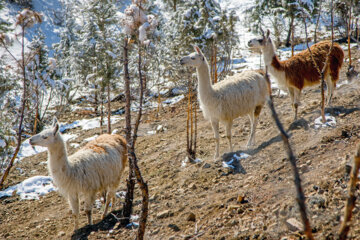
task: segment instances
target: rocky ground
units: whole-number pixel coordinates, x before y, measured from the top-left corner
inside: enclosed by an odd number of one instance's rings
[[[148,111],[142,124],[136,149],[144,179],[148,182],[150,197],[150,209],[145,239],[303,239],[298,208],[296,203],[292,171],[277,129],[266,106],[261,114],[256,134],[257,145],[249,150],[246,146],[250,130],[248,117],[239,118],[234,122],[233,133],[234,153],[228,153],[227,144],[223,128],[221,126],[221,159],[213,160],[215,144],[210,123],[204,120],[199,110],[198,137],[198,157],[202,162],[182,164],[186,156],[185,148],[186,140],[186,101],[184,100],[173,107],[166,108],[156,117],[156,111]],[[347,191],[348,173],[355,147],[360,137],[360,82],[356,80],[350,84],[342,85],[336,89],[332,107],[325,110],[336,118],[336,127],[315,128],[314,120],[320,116],[320,91],[317,87],[303,91],[298,121],[294,122],[289,97],[274,96],[275,106],[280,118],[291,137],[291,143],[297,158],[297,162],[302,178],[311,225],[316,239],[334,239],[341,223]],[[72,223],[67,202],[55,191],[36,200],[20,200],[17,195],[11,197],[0,199],[0,239],[135,239],[136,229],[118,228],[118,222],[110,215],[101,222],[101,209],[94,208],[94,219],[96,224],[92,227],[86,226],[86,215],[82,212],[80,224],[83,228],[73,234]],[[23,160],[13,169],[7,182],[8,187],[34,175],[47,175],[46,165],[42,164],[47,158],[46,152]],[[70,155],[76,150],[68,144],[75,142],[83,145],[83,139],[87,138],[99,133],[99,129],[84,131],[74,129],[68,131],[81,135],[67,144]],[[354,211],[350,239],[360,239],[360,209],[358,204]],[[222,167],[222,160],[230,160],[234,154],[246,153],[251,156],[238,162],[235,170]],[[71,122],[77,119],[88,117],[72,112],[60,117],[60,122]],[[137,188],[135,200],[134,216],[138,216],[140,212],[141,195]],[[118,198],[114,210],[121,210],[124,198]],[[344,83],[347,63],[342,69],[340,84]],[[153,130],[162,125],[162,130],[152,135],[147,134],[148,130]],[[123,130],[124,120],[112,126]],[[126,191],[125,177],[119,191]],[[23,169],[24,173],[20,174],[16,167]]]

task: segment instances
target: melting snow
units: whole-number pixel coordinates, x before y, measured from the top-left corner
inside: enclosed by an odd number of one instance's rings
[[[235,164],[236,160],[238,163],[241,159],[245,159],[249,157],[251,155],[249,155],[245,153],[240,153],[240,155],[238,155],[235,153],[232,158],[228,161],[227,162],[225,161],[222,162],[222,166],[225,168],[230,168],[234,169],[236,168]]]
[[[314,127],[316,128],[314,129],[317,129],[321,127],[323,128],[324,127],[336,127],[336,118],[330,115],[331,114],[327,114],[325,115],[326,123],[322,123],[322,118],[321,116],[315,119],[314,123],[315,123]]]
[[[10,187],[2,191],[0,191],[0,198],[7,197],[11,196],[15,194],[19,195],[22,200],[36,199],[38,200],[40,195],[41,196],[42,196],[48,193],[56,190],[56,189],[52,183],[52,178],[48,176],[34,176],[23,181],[23,182],[16,185]]]
[[[182,161],[181,166],[182,167],[186,167],[187,163],[190,162],[189,158],[187,157]],[[201,159],[197,158],[193,161],[191,162],[196,163],[200,163],[203,161]]]
[[[100,117],[96,117],[96,118],[89,119],[85,119],[77,120],[72,123],[68,124],[62,124],[60,127],[60,131],[63,132],[69,129],[72,129],[77,127],[81,127],[83,131],[84,130],[88,130],[100,127]],[[112,124],[116,123],[122,119],[124,119],[118,116],[112,116],[111,119],[111,124]],[[107,121],[104,117],[105,122]]]
[[[96,139],[98,136],[99,135],[94,135],[94,136],[84,139],[84,141],[89,142]]]

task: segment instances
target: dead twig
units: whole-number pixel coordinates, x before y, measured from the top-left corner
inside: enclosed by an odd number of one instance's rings
[[[350,229],[351,220],[352,216],[352,212],[355,206],[356,198],[355,193],[356,191],[356,187],[360,165],[360,143],[359,145],[358,143],[356,152],[354,158],[354,162],[353,167],[351,172],[350,181],[348,187],[348,194],[349,194],[346,202],[344,214],[344,220],[341,225],[339,232],[339,240],[345,240]]]

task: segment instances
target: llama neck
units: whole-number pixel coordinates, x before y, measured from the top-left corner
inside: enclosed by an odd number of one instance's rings
[[[214,92],[213,88],[211,84],[210,79],[209,67],[207,61],[205,60],[204,64],[200,65],[202,66],[197,67],[198,85],[198,87],[199,97],[202,103],[204,103],[211,100],[213,98]]]
[[[69,166],[67,155],[67,151],[66,146],[61,136],[59,135],[58,134],[56,143],[55,143],[48,147],[48,154],[49,156],[48,167],[52,176],[55,178],[59,172],[64,172]]]
[[[269,68],[273,67],[272,66],[272,63],[274,59],[277,59],[278,61],[275,51],[275,46],[271,43],[267,45],[266,48],[263,49],[263,56],[265,65]]]
[[[277,81],[279,85],[285,86],[286,84],[286,79],[284,66],[282,62],[280,62],[275,52],[275,46],[271,43],[270,42],[264,50],[263,48],[263,54],[264,62],[267,67],[269,72]]]

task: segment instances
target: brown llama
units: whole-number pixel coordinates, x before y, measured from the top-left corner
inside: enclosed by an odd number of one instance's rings
[[[290,58],[288,60],[280,61],[275,52],[275,47],[270,37],[270,32],[268,29],[265,37],[264,33],[260,39],[253,39],[248,42],[249,47],[258,48],[262,51],[265,64],[267,67],[269,72],[277,81],[280,87],[288,89],[291,99],[294,112],[294,120],[296,120],[298,108],[300,101],[301,92],[303,88],[319,84],[321,80],[321,76],[312,59],[308,49],[304,50]],[[343,62],[344,53],[341,47],[335,42],[329,55],[327,68],[325,69],[324,78],[327,84],[327,105],[330,105],[334,89],[339,78],[339,72]],[[313,58],[320,70],[322,70],[331,46],[331,41],[323,41],[311,46],[310,48]]]

